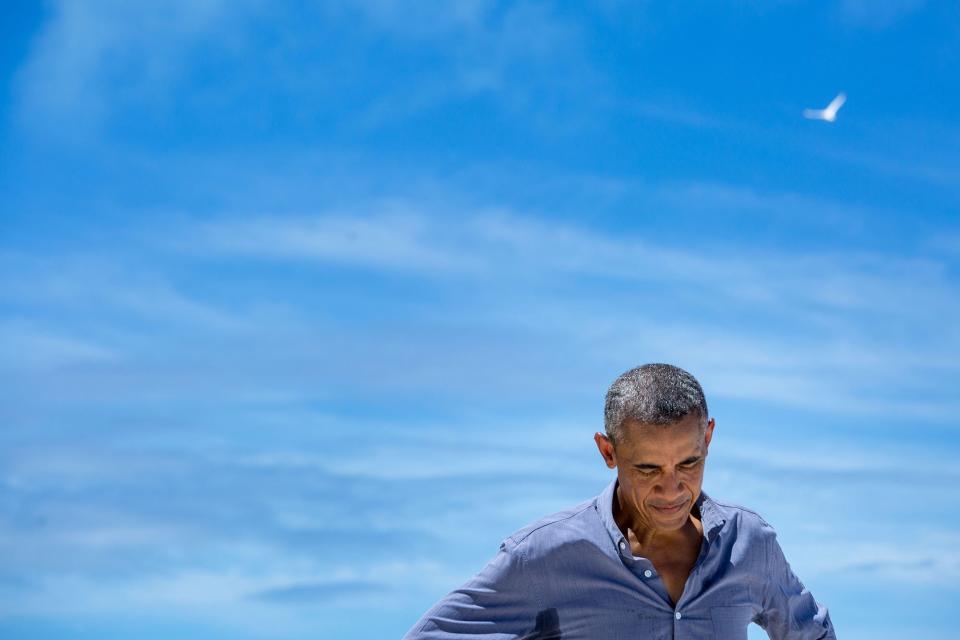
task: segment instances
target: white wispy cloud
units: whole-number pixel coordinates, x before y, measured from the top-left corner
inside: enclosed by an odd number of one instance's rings
[[[502,211],[482,211],[452,219],[420,213],[410,205],[404,218],[372,215],[348,224],[339,215],[224,222],[204,229],[208,249],[220,254],[286,260],[338,263],[432,279],[456,276],[477,290],[482,301],[487,287],[497,287],[503,303],[476,302],[460,312],[443,311],[448,319],[464,314],[505,331],[549,332],[608,362],[626,351],[690,363],[721,394],[830,410],[944,416],[955,408],[942,386],[918,399],[882,397],[878,389],[904,383],[924,371],[943,381],[958,373],[956,362],[949,354],[958,348],[942,320],[960,311],[959,297],[944,264],[926,257],[792,250],[706,250],[653,242],[639,233],[614,235]],[[665,310],[681,303],[715,317],[733,309],[731,319],[707,324],[685,313],[666,322]],[[627,291],[611,312],[608,293],[594,293],[587,283],[598,278]],[[732,318],[751,309],[778,331],[758,331],[753,322],[738,324]],[[883,337],[908,327],[923,334],[909,344]],[[884,319],[868,335],[854,329],[868,317]],[[658,291],[662,303],[650,305],[638,291]],[[923,336],[938,333],[942,339],[928,342]],[[789,327],[793,336],[785,341],[783,330]]]
[[[960,314],[960,298],[943,259],[864,252],[813,251],[805,249],[704,248],[656,240],[641,231],[614,234],[510,211],[460,207],[455,213],[432,205],[392,201],[359,204],[354,217],[341,210],[317,215],[236,217],[197,223],[171,241],[160,229],[143,237],[160,237],[142,260],[134,251],[112,249],[112,256],[39,258],[5,254],[0,289],[22,306],[23,323],[39,322],[52,336],[63,335],[59,322],[70,317],[98,330],[74,335],[57,347],[61,356],[100,360],[121,352],[154,377],[168,376],[170,368],[156,369],[154,353],[179,333],[204,344],[202,361],[181,352],[177,385],[169,378],[149,393],[210,394],[215,380],[217,398],[237,394],[303,394],[317,384],[345,386],[351,379],[404,392],[426,389],[542,392],[540,367],[557,368],[550,345],[567,344],[583,367],[615,369],[636,358],[683,362],[723,397],[753,399],[818,410],[948,419],[957,408],[948,383],[958,374],[956,337],[945,320]],[[158,265],[186,260],[192,270],[233,261],[289,262],[321,277],[335,264],[360,270],[364,278],[353,285],[392,309],[393,322],[357,327],[331,310],[298,305],[294,296],[279,302],[260,287],[213,302],[187,292]],[[376,284],[382,274],[442,285],[445,293],[426,311],[415,306]],[[763,208],[787,201],[800,210],[808,202],[795,194],[782,197],[711,186],[690,188],[694,202],[725,192],[728,202]],[[90,385],[116,385],[113,372],[88,372],[80,388],[91,398]],[[578,374],[554,372],[550,388],[577,389]],[[482,330],[488,338],[482,345],[461,340],[464,323]],[[454,356],[471,366],[456,378],[447,373]],[[36,359],[57,345],[34,336]],[[399,378],[374,373],[402,362],[405,375]],[[230,344],[244,355],[245,365],[226,355]],[[8,328],[9,341],[23,345],[27,339]],[[271,385],[263,385],[263,372],[270,372]],[[921,379],[924,392],[910,393]],[[882,390],[905,389],[894,397]],[[114,319],[102,329],[104,313]],[[127,388],[130,399],[141,392]]]
[[[458,255],[454,248],[445,248],[436,236],[438,229],[421,217],[397,212],[370,218],[342,215],[290,218],[265,217],[205,225],[200,230],[201,243],[212,251],[254,257],[278,259],[303,259],[381,268],[442,273],[451,270],[461,271],[472,267],[470,256]]]
[[[20,309],[55,321],[56,315],[68,311],[72,318],[96,316],[118,316],[137,319],[147,324],[186,325],[224,332],[239,331],[244,327],[241,317],[229,309],[220,308],[210,301],[188,293],[169,276],[136,255],[116,247],[111,247],[99,252],[40,256],[8,251],[0,253],[0,290],[8,299],[16,301]],[[126,324],[118,318],[116,329]]]
[[[837,474],[896,483],[896,478],[906,469],[924,469],[925,477],[953,478],[960,475],[960,469],[952,468],[950,454],[930,450],[929,446],[900,444],[895,447],[881,442],[865,442],[860,438],[845,442],[838,437],[816,441],[805,441],[799,436],[795,442],[782,434],[774,434],[771,426],[767,442],[762,442],[735,433],[736,426],[720,423],[716,451],[718,460],[735,468],[754,470],[758,473],[781,472],[797,472],[814,476],[825,474]]]
[[[729,129],[737,130],[746,128],[745,123],[712,114],[701,109],[690,106],[676,99],[662,98],[656,100],[648,99],[628,102],[619,106],[623,111],[641,118],[669,124],[698,129]]]
[[[324,29],[345,25],[421,50],[442,52],[428,73],[410,72],[403,81],[386,87],[353,105],[341,117],[342,125],[367,130],[398,121],[450,101],[483,95],[492,96],[502,108],[533,118],[530,96],[538,92],[582,94],[564,75],[550,72],[561,66],[587,68],[586,58],[578,53],[576,23],[560,19],[547,3],[514,2],[505,7],[493,2],[419,3],[415,6],[384,0],[360,2],[334,0],[313,4],[296,12],[270,11],[261,2],[177,1],[158,7],[109,1],[79,4],[63,1],[52,3],[49,17],[18,74],[19,116],[36,135],[55,131],[59,139],[91,139],[124,113],[152,114],[162,121],[167,108],[185,96],[190,104],[208,109],[245,94],[259,79],[239,72],[223,78],[215,98],[198,91],[189,91],[189,74],[209,49],[240,67],[256,47],[247,33],[251,24],[295,24],[296,28],[280,28],[274,34],[275,53],[258,61],[269,68],[274,92],[283,92],[306,104],[295,117],[311,118],[310,112],[337,95],[340,85],[328,74],[320,72],[305,50],[317,49]],[[138,24],[136,35],[130,31],[129,24]]]
[[[960,299],[945,264],[934,258],[799,250],[701,248],[654,241],[640,232],[611,234],[504,210],[460,210],[456,216],[405,202],[360,204],[363,215],[255,216],[195,224],[186,234],[190,243],[159,239],[159,251],[146,263],[125,250],[91,260],[76,256],[47,259],[5,254],[0,289],[22,306],[22,320],[4,330],[13,349],[38,361],[47,356],[105,363],[120,353],[139,361],[159,347],[156,330],[212,336],[221,348],[241,340],[250,367],[238,366],[231,359],[183,360],[182,391],[198,378],[221,379],[221,392],[304,393],[303,374],[309,370],[315,381],[363,377],[371,384],[392,384],[404,389],[510,387],[537,393],[540,366],[552,360],[547,345],[561,343],[576,349],[583,366],[620,367],[626,356],[684,362],[721,395],[824,410],[943,419],[957,409],[947,382],[957,374],[956,337],[944,322],[960,312]],[[260,289],[215,304],[184,291],[154,261],[189,260],[192,268],[203,269],[208,259],[294,262],[321,274],[332,264],[362,269],[372,279],[382,272],[442,283],[450,290],[426,318],[397,318],[392,327],[358,329],[326,312],[273,301]],[[70,317],[94,328],[105,312],[114,318],[107,330],[64,334],[58,322]],[[374,351],[382,362],[405,362],[403,379],[369,375]],[[485,329],[489,338],[482,347],[457,339],[463,321]],[[472,365],[463,378],[452,379],[445,372],[451,352]],[[921,394],[884,395],[882,388],[909,388],[921,378],[934,385]],[[503,357],[519,348],[528,355],[505,372]],[[779,198],[745,193],[746,202],[775,206]],[[263,386],[255,371],[273,371],[274,390]],[[44,326],[50,338],[24,332],[27,326]],[[718,192],[713,186],[706,192],[694,188],[695,200]],[[898,337],[904,330],[916,334],[908,343]],[[416,332],[402,327],[411,321],[423,325]],[[757,314],[749,323],[736,320],[742,314]],[[87,376],[85,387],[103,375]]]
[[[202,227],[201,234],[212,251],[277,258],[322,260],[384,268],[438,269],[454,268],[508,276],[562,272],[585,276],[600,275],[629,280],[661,282],[678,281],[736,298],[819,305],[839,311],[851,309],[895,311],[933,305],[951,310],[952,288],[941,263],[922,257],[901,257],[865,252],[816,252],[785,249],[713,249],[708,252],[671,243],[655,242],[638,232],[612,236],[583,228],[501,210],[462,212],[455,217],[406,203],[404,216],[375,214],[354,219],[337,214],[235,220]],[[768,196],[711,185],[690,187],[682,197],[702,202],[719,198],[721,205],[784,211],[836,210],[839,214],[848,212],[838,205],[794,195]]]
[[[63,334],[60,329],[47,329],[37,326],[27,320],[7,320],[0,322],[0,349],[5,355],[4,361],[0,368],[10,370],[44,370],[85,364],[92,365],[115,362],[122,357],[120,353],[112,347],[87,339]]]
[[[957,168],[955,151],[960,135],[956,128],[937,124],[927,121],[921,123],[885,118],[872,123],[872,130],[864,136],[873,139],[884,139],[883,131],[897,130],[895,134],[887,134],[890,140],[907,140],[907,144],[898,142],[896,149],[888,147],[889,141],[879,149],[859,150],[846,148],[836,149],[818,148],[815,152],[827,159],[862,168],[882,178],[905,179],[955,193],[960,186],[960,172]]]
[[[49,21],[34,42],[28,59],[18,74],[18,86],[22,98],[20,116],[38,129],[49,128],[61,135],[72,130],[98,130],[103,121],[112,115],[119,94],[126,100],[151,97],[158,91],[162,92],[178,79],[190,43],[206,35],[218,26],[224,4],[219,0],[167,2],[162,8],[111,1],[90,3],[56,2],[51,4]],[[135,33],[128,28],[132,24],[139,25]]]
[[[953,257],[960,257],[960,230],[946,229],[929,238],[927,245],[933,252],[947,255]]]
[[[584,52],[579,25],[574,21],[562,18],[549,3],[523,1],[504,5],[493,2],[449,3],[424,3],[413,9],[404,3],[380,2],[341,5],[364,16],[371,27],[390,37],[429,46],[444,43],[443,55],[434,67],[378,92],[356,113],[345,118],[352,126],[367,130],[398,122],[455,100],[489,98],[513,116],[521,116],[532,128],[543,128],[548,119],[553,131],[578,119],[569,114],[564,119],[553,119],[533,108],[532,95],[551,96],[578,103],[584,111],[592,108],[599,86],[600,71],[590,64]]]
[[[842,20],[855,26],[877,29],[884,29],[893,25],[919,10],[926,4],[926,0],[881,0],[873,2],[868,0],[841,0],[838,4],[839,14]]]
[[[912,585],[953,585],[960,577],[960,554],[955,551],[957,540],[951,534],[920,538],[909,550],[887,541],[865,540],[846,540],[821,546],[818,551],[810,553],[806,562],[817,574],[876,580],[880,579],[891,580]]]

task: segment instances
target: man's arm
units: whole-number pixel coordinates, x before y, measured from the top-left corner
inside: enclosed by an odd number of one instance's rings
[[[836,640],[835,632],[826,607],[817,602],[792,571],[776,539],[776,534],[772,527],[764,523],[763,536],[765,546],[766,572],[763,596],[763,610],[755,621],[765,629],[771,640]]]
[[[481,636],[486,640],[502,640],[520,638],[534,627],[538,612],[533,582],[525,572],[525,558],[509,537],[501,546],[496,556],[471,580],[445,597],[427,611],[402,640],[451,640]]]

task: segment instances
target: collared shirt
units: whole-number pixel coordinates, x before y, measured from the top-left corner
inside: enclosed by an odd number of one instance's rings
[[[614,521],[612,506],[617,484],[615,479],[600,496],[526,526],[504,540],[497,555],[472,579],[430,608],[403,640],[449,640],[478,637],[487,640],[618,640],[635,639],[678,640],[691,639],[746,640],[748,623],[757,622],[773,640],[836,639],[827,610],[817,602],[789,568],[772,527],[751,510],[714,501],[702,492],[696,504],[704,530],[700,552],[675,607],[651,560],[633,555],[629,543]]]

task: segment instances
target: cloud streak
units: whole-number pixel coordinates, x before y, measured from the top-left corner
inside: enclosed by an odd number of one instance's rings
[[[321,582],[301,583],[268,589],[255,593],[251,597],[256,600],[270,603],[295,605],[334,601],[341,599],[351,599],[359,596],[367,599],[384,593],[385,589],[378,583],[363,581],[345,581],[341,582]]]
[[[927,258],[896,258],[867,253],[704,252],[652,242],[640,235],[615,237],[568,225],[552,224],[507,212],[483,212],[453,221],[411,212],[403,219],[373,214],[345,228],[338,217],[295,218],[268,223],[257,221],[226,222],[205,230],[209,250],[223,255],[285,261],[306,261],[366,268],[385,274],[402,274],[430,281],[458,276],[479,292],[479,300],[458,312],[446,311],[452,320],[465,314],[508,331],[550,332],[575,341],[605,361],[626,345],[636,353],[679,357],[704,373],[719,394],[831,410],[937,417],[949,415],[956,407],[943,384],[959,374],[955,360],[943,355],[956,349],[956,338],[941,320],[959,312],[957,292],[942,264]],[[922,372],[933,374],[934,392],[919,400],[880,397],[879,389],[888,384],[904,385]],[[680,303],[693,309],[730,310],[730,325],[708,327],[683,316],[668,322],[662,312]],[[734,318],[752,311],[779,328],[790,327],[794,334],[790,343],[749,326],[739,328]],[[883,337],[907,327],[940,336],[939,341],[901,345]],[[495,286],[507,295],[514,291],[523,300],[511,299],[510,315],[484,300],[484,289]],[[618,288],[636,293],[621,299],[619,313],[604,315],[602,299]],[[884,318],[872,334],[853,333],[848,329],[869,316]],[[660,305],[645,304],[642,292],[655,290],[662,300]],[[603,288],[594,292],[588,282],[604,280]]]

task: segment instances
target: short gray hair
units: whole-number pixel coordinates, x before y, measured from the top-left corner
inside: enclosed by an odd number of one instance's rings
[[[615,443],[621,439],[623,424],[627,421],[656,425],[668,425],[680,421],[692,411],[699,412],[701,428],[705,428],[708,418],[707,403],[701,386],[690,373],[673,365],[653,363],[640,366],[621,374],[610,387],[606,395],[604,415],[605,430],[609,438]]]

